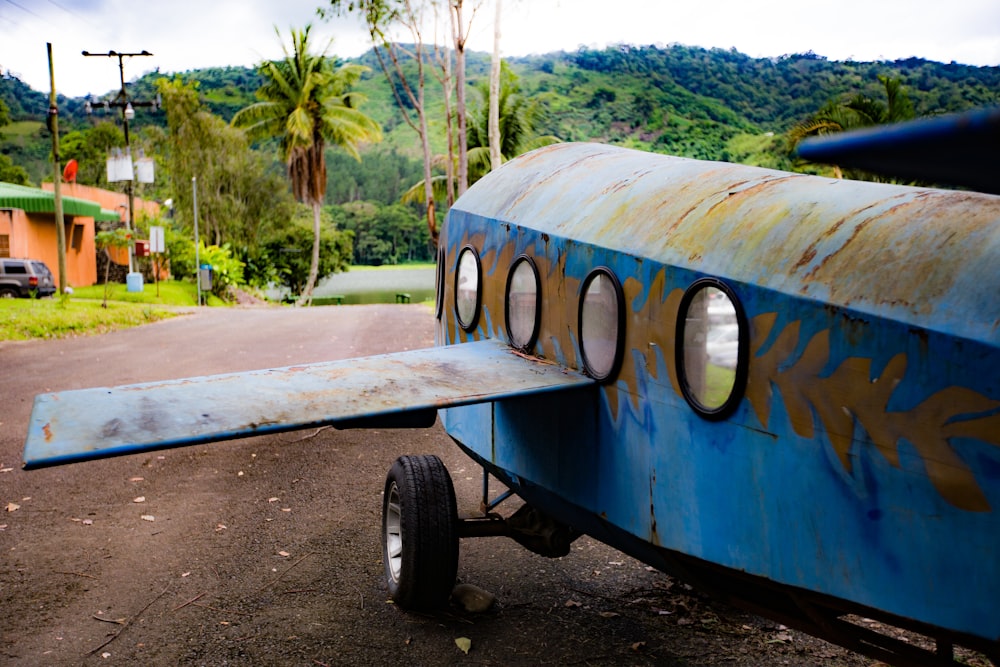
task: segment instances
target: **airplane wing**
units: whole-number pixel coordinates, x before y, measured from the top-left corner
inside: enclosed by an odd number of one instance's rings
[[[28,469],[242,437],[327,425],[343,428],[366,427],[426,427],[433,424],[437,408],[460,406],[593,384],[593,379],[541,359],[520,355],[500,340],[483,341],[332,362],[106,388],[95,388],[38,395],[35,400],[24,451],[24,468]]]
[[[798,148],[798,155],[807,160],[858,168],[883,175],[965,187],[986,193],[1000,194],[1000,180],[997,176],[996,157],[1000,148],[1000,106],[973,111],[874,127],[850,132],[827,135],[804,141]]]

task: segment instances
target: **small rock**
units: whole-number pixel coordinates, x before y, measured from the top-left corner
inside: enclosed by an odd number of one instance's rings
[[[473,585],[463,583],[455,586],[452,593],[452,599],[470,613],[482,613],[488,610],[492,606],[495,601],[495,596],[491,593]]]

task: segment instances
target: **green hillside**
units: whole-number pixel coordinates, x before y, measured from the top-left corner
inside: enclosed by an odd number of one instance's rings
[[[707,49],[677,45],[662,47],[621,45],[601,50],[585,49],[507,60],[519,79],[522,94],[541,103],[545,111],[539,131],[567,141],[600,141],[695,158],[728,160],[790,169],[783,134],[829,101],[862,92],[876,100],[883,94],[878,75],[900,79],[919,117],[1000,103],[1000,67],[975,67],[954,63],[944,64],[916,58],[886,62],[834,62],[810,53],[755,59],[733,50]],[[0,151],[27,170],[36,183],[48,175],[49,138],[43,124],[48,97],[9,77],[0,79],[0,99],[7,104],[13,124],[0,128]],[[372,52],[357,59],[372,68],[359,85],[369,100],[363,109],[382,124],[386,138],[376,151],[418,159],[419,149],[415,134],[403,121]],[[202,97],[212,112],[228,120],[237,110],[252,102],[260,79],[253,69],[227,66],[169,75],[198,81]],[[60,130],[66,133],[91,126],[95,120],[83,114],[83,99],[60,98]],[[428,74],[428,106],[431,112],[435,149],[443,152],[443,107],[439,84]],[[471,52],[468,56],[469,104],[479,104],[475,85],[488,75],[489,56]],[[155,80],[165,74],[149,74],[128,85],[130,94],[139,100],[155,97]],[[139,109],[132,128],[165,127],[164,114]],[[348,197],[359,189],[335,188],[331,196]],[[385,189],[396,193],[398,184]]]

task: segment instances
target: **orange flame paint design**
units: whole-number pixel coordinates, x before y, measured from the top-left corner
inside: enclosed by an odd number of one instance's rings
[[[762,349],[777,321],[777,313],[764,313],[751,319],[750,365],[745,396],[760,423],[767,429],[775,386],[779,390],[795,434],[813,439],[818,419],[841,465],[849,474],[853,467],[852,449],[863,444],[854,437],[855,423],[861,425],[880,454],[894,467],[900,468],[899,443],[904,440],[916,448],[931,482],[947,502],[966,511],[985,512],[992,510],[972,471],[948,443],[951,438],[972,438],[1000,447],[1000,413],[977,416],[1000,409],[1000,402],[963,387],[949,387],[937,392],[912,409],[904,412],[888,412],[888,403],[894,390],[903,381],[908,362],[905,353],[894,356],[876,379],[871,376],[871,358],[848,357],[826,378],[821,375],[830,358],[830,330],[815,334],[796,362],[786,365],[799,345],[801,322],[789,322],[766,350]],[[644,292],[642,282],[630,277],[623,284],[626,307],[626,356],[617,379],[603,388],[613,419],[617,419],[623,392],[635,413],[639,414],[639,376],[669,385],[678,396],[682,396],[674,355],[679,305],[684,292],[680,287],[667,292],[663,269],[655,276],[641,308],[636,303]],[[568,367],[578,368],[575,335],[580,281],[565,277],[565,256],[561,252],[555,261],[546,256],[533,256],[540,274],[541,290],[548,307],[543,316],[537,347],[541,357],[556,359],[561,355]],[[489,313],[495,336],[504,329],[504,267],[513,263],[514,243],[506,243],[502,249],[488,251],[483,257],[485,308]],[[445,303],[453,303],[454,258],[450,258],[446,273]],[[485,240],[483,233],[464,237],[457,250],[468,244],[481,248]],[[479,330],[468,334],[455,325],[459,343],[480,338]],[[657,377],[661,357],[668,375],[664,382]]]
[[[825,329],[812,337],[798,360],[788,368],[782,368],[797,347],[801,323],[793,321],[783,329],[768,350],[761,352],[762,343],[768,339],[777,317],[775,312],[754,317],[751,329],[751,362],[746,396],[764,428],[768,426],[773,386],[779,389],[794,431],[802,437],[814,438],[816,417],[822,425],[841,465],[849,474],[853,466],[851,449],[862,443],[854,438],[855,422],[862,426],[877,450],[893,467],[900,468],[899,443],[904,440],[910,443],[920,455],[929,479],[944,499],[960,509],[979,512],[992,511],[972,471],[949,444],[950,438],[967,437],[1000,446],[1000,413],[960,420],[963,415],[975,415],[1000,409],[1000,402],[965,388],[949,387],[935,393],[910,410],[890,412],[888,406],[891,395],[904,378],[907,365],[906,354],[898,354],[889,361],[879,377],[872,377],[870,358],[847,357],[828,378],[820,375],[830,358],[830,331]]]

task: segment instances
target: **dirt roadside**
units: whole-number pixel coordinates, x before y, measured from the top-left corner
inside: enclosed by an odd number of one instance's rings
[[[311,431],[261,437],[30,472],[20,471],[20,455],[33,396],[42,392],[290,365],[431,346],[433,314],[425,305],[293,309],[257,308],[213,309],[132,330],[88,338],[0,344],[5,381],[0,388],[0,552],[1,665],[483,665],[748,665],[862,666],[872,661],[715,602],[587,537],[576,542],[569,557],[553,560],[539,557],[500,537],[463,541],[458,578],[496,594],[498,603],[485,614],[471,615],[454,607],[433,615],[406,614],[387,601],[379,543],[381,491],[387,469],[400,453],[436,453],[448,464],[463,511],[477,506],[481,474],[438,427],[416,431]],[[461,637],[472,641],[467,655],[455,643]]]

